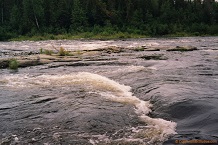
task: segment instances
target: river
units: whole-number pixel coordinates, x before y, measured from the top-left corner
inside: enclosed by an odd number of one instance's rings
[[[68,144],[77,145],[100,144],[148,145],[175,144],[179,142],[196,140],[200,141],[205,140],[210,141],[217,145],[218,135],[218,41],[218,37],[185,37],[183,38],[160,38],[116,40],[100,41],[102,40],[67,40],[8,42],[0,42],[0,58],[6,58],[15,55],[25,55],[29,53],[35,54],[39,53],[40,48],[61,47],[71,51],[79,50],[92,50],[98,48],[105,48],[109,46],[130,48],[135,47],[163,48],[192,45],[198,48],[198,50],[185,52],[160,50],[160,51],[127,51],[116,53],[103,53],[95,55],[90,60],[83,56],[77,65],[71,65],[71,62],[54,62],[49,64],[20,68],[16,71],[12,71],[8,69],[0,69],[0,144]],[[144,56],[155,56],[160,57],[157,59]]]

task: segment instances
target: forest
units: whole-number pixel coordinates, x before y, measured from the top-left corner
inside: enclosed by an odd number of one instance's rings
[[[79,34],[86,33],[85,37],[91,37],[98,34],[105,36],[112,35],[119,33],[124,35],[119,36],[120,38],[125,37],[125,34],[133,34],[152,37],[161,36],[179,36],[192,35],[196,36],[211,35],[218,35],[218,3],[214,0],[0,0],[0,40],[9,40],[16,37],[23,36],[29,36],[42,35],[40,36],[50,35],[52,40],[52,36],[61,34],[70,36]]]

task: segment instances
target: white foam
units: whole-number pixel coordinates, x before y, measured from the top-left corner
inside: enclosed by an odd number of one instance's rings
[[[122,95],[121,93],[117,94],[117,96],[112,94],[108,92],[103,92],[99,93],[99,94],[112,101],[121,103],[125,104],[129,104],[135,106],[135,112],[138,114],[147,114],[151,111],[150,107],[153,105],[151,104],[147,101],[140,100],[140,99],[134,96],[129,92],[122,92]]]
[[[121,68],[115,71],[118,73],[122,72],[129,73],[138,72],[146,70],[147,69],[143,66],[136,66],[132,65],[130,66],[126,66]]]
[[[96,93],[100,95],[106,99],[116,102],[127,104],[134,106],[135,112],[138,116],[141,121],[145,123],[145,127],[143,129],[139,129],[135,128],[131,136],[120,138],[120,140],[130,141],[130,140],[134,141],[138,140],[140,142],[142,141],[141,138],[137,138],[138,134],[143,134],[143,136],[151,141],[151,142],[162,141],[166,140],[170,135],[175,134],[176,123],[159,118],[152,118],[147,115],[151,110],[152,105],[149,101],[145,101],[140,99],[133,95],[131,91],[131,87],[121,84],[106,77],[96,74],[85,72],[78,72],[80,73],[75,73],[64,75],[44,75],[33,77],[26,75],[18,75],[6,76],[0,81],[0,85],[3,81],[3,85],[7,85],[11,87],[19,87],[44,86],[42,87],[49,86],[72,86],[79,85],[83,87],[87,92],[92,92]],[[92,139],[91,141],[93,144],[94,142]]]
[[[99,75],[85,72],[79,72],[81,73],[76,73],[64,75],[44,75],[33,77],[35,76],[25,75],[17,75],[3,76],[0,82],[4,82],[4,84],[13,87],[30,87],[39,85],[42,86],[47,86],[51,85],[55,86],[66,85],[83,85],[88,89],[95,89],[104,91],[119,92],[130,91],[131,87],[123,85]]]
[[[140,120],[143,121],[148,125],[152,127],[157,131],[160,133],[159,136],[160,137],[159,140],[162,141],[163,141],[171,135],[174,134],[176,134],[175,129],[177,124],[175,122],[169,121],[159,118],[152,118],[146,115],[143,115],[138,118],[142,119]]]

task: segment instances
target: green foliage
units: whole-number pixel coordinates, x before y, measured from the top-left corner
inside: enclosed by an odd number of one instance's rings
[[[138,51],[144,51],[146,49],[143,47],[137,47],[133,50]]]
[[[63,47],[60,47],[59,51],[59,55],[62,56],[69,56],[70,54],[70,52],[65,50]]]
[[[65,39],[82,36],[85,38],[95,38],[99,37],[112,38],[116,36],[118,38],[126,38],[138,35],[151,36],[174,35],[213,35],[218,35],[217,24],[218,26],[218,2],[211,0],[203,0],[202,4],[199,0],[116,0],[44,0],[5,0],[1,2],[1,9],[0,14],[1,18],[0,25],[0,41],[7,40],[13,37],[22,36],[21,38],[31,38],[32,40],[57,39]],[[71,33],[71,37],[67,35]]]
[[[13,70],[17,70],[19,66],[19,64],[17,60],[16,59],[12,59],[10,60],[9,61],[9,68]]]
[[[52,55],[53,53],[53,51],[51,50],[45,50],[44,54],[45,53],[47,55]]]
[[[9,39],[13,36],[12,33],[7,32],[7,29],[0,26],[0,41],[4,41]]]
[[[43,54],[44,53],[43,48],[40,48],[40,54]]]
[[[137,51],[144,51],[146,49],[143,47],[138,47],[133,50]]]
[[[197,33],[200,34],[206,34],[208,29],[207,27],[208,26],[202,23],[201,24],[195,23],[193,23],[195,24],[192,24],[190,28],[190,32],[196,33],[197,35]]]
[[[74,53],[77,55],[82,55],[83,54],[81,50],[78,50]]]
[[[208,32],[206,33],[214,35],[218,34],[218,24],[214,25],[212,25],[208,27]]]
[[[40,54],[52,55],[54,52],[52,50],[48,50],[46,49],[40,48]]]
[[[84,11],[82,6],[81,5],[80,0],[75,0],[73,1],[72,14],[72,19],[71,17],[72,26],[75,30],[75,28],[77,29],[82,27],[80,26],[86,26],[87,24],[87,20],[86,15]]]
[[[10,24],[13,29],[18,30],[19,30],[19,29],[21,22],[20,20],[21,16],[20,11],[17,5],[14,5],[11,11],[10,18]]]

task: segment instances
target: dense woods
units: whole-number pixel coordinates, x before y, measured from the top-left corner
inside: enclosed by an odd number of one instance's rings
[[[21,35],[26,35],[31,36],[35,35],[56,34],[74,34],[86,32],[90,32],[94,34],[101,33],[107,35],[112,35],[115,33],[124,32],[149,36],[159,36],[171,34],[181,34],[186,33],[196,35],[213,35],[218,34],[218,3],[213,0],[0,0],[0,14],[1,18],[0,25],[0,39],[4,40]]]

